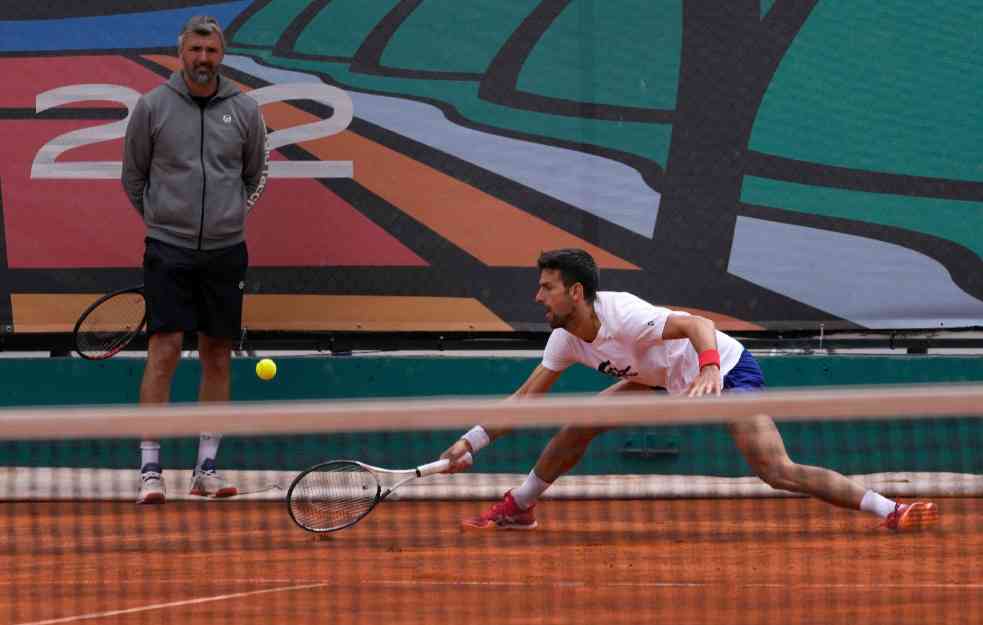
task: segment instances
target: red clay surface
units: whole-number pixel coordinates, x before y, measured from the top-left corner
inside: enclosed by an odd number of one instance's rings
[[[876,529],[877,519],[803,499],[748,500],[594,501],[546,501],[537,510],[541,528],[528,532],[460,532],[456,519],[483,509],[485,502],[388,502],[358,526],[320,539],[293,526],[282,503],[183,502],[143,508],[127,503],[4,503],[0,522],[0,623],[100,623],[375,624],[666,623],[674,625],[732,623],[818,624],[859,623],[886,625],[977,622],[983,611],[983,499],[939,500],[942,522],[934,531],[905,534]]]

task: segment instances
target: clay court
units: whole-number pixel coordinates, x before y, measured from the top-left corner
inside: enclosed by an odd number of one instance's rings
[[[526,532],[461,532],[455,520],[481,509],[485,502],[387,502],[356,527],[319,538],[294,526],[280,502],[177,502],[158,507],[138,507],[129,502],[5,503],[0,520],[1,622],[16,624],[66,623],[297,624],[358,623],[402,625],[443,621],[468,625],[538,623],[806,624],[862,623],[887,625],[976,622],[983,609],[983,499],[940,499],[941,525],[928,532],[904,534],[878,529],[876,519],[804,498],[727,500],[544,501],[539,508],[540,529]]]

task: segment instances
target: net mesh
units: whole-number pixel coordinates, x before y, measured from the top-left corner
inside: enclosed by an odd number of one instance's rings
[[[0,414],[3,468],[0,523],[0,622],[19,624],[94,622],[117,623],[494,623],[972,623],[983,610],[983,480],[981,387],[949,386],[918,396],[915,389],[897,389],[891,401],[871,391],[783,393],[715,400],[551,398],[522,404],[477,400],[271,404],[239,406],[11,411]],[[431,461],[476,421],[517,428],[479,453],[472,471],[410,480],[353,527],[326,534],[307,533],[292,521],[284,499],[289,484],[305,468],[333,458],[355,459],[384,468],[405,469]],[[873,514],[846,509],[774,488],[761,480],[736,447],[728,422],[750,418],[767,407],[774,414],[791,462],[834,470],[894,501],[932,501],[940,516],[931,529],[891,531]],[[539,526],[531,531],[462,530],[461,519],[474,518],[521,484],[562,423],[611,428],[594,440],[577,466],[548,489],[531,512]],[[198,439],[192,434],[206,422],[210,431],[226,431],[218,457],[219,475],[242,494],[221,500],[188,495]],[[161,437],[167,504],[137,506],[139,432]],[[381,474],[383,489],[393,481]]]

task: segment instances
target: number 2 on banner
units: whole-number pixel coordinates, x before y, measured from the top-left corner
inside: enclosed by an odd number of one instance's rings
[[[294,83],[268,86],[248,93],[261,105],[289,100],[306,99],[317,101],[332,107],[335,113],[329,118],[272,132],[268,138],[270,151],[284,146],[331,136],[347,129],[353,118],[353,102],[345,91],[329,85],[310,83]],[[270,161],[269,166],[269,176],[275,178],[353,178],[353,161]]]
[[[109,101],[123,103],[127,109],[126,117],[122,120],[108,124],[67,132],[47,142],[37,153],[32,164],[31,178],[117,179],[121,177],[122,163],[109,161],[92,161],[57,163],[56,158],[70,149],[123,137],[130,116],[140,94],[129,87],[105,84],[85,84],[59,87],[39,94],[36,98],[36,113],[67,104],[90,101]]]
[[[120,179],[123,165],[120,161],[95,161],[55,162],[60,155],[71,149],[124,137],[127,123],[140,94],[129,87],[107,84],[84,84],[59,87],[39,94],[36,98],[36,113],[67,104],[91,101],[109,101],[124,104],[128,110],[124,120],[98,126],[67,132],[47,142],[37,153],[32,163],[31,178],[52,179]],[[269,103],[300,99],[313,100],[332,107],[334,113],[330,118],[272,132],[269,136],[270,150],[296,143],[329,137],[346,129],[353,119],[353,103],[346,91],[324,84],[294,83],[264,87],[246,92],[262,106]],[[270,178],[349,178],[353,176],[353,161],[289,161],[270,163]]]

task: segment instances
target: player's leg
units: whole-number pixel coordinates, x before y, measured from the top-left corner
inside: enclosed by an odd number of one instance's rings
[[[199,333],[198,347],[202,376],[199,391],[199,401],[228,401],[230,397],[231,359],[232,340],[213,337]],[[223,479],[217,472],[216,460],[221,440],[221,433],[202,432],[200,436],[197,459],[193,474],[190,494],[198,496],[219,497],[228,497],[238,494],[238,489]]]
[[[550,484],[576,466],[582,458],[593,439],[610,428],[574,426],[565,426],[551,440],[541,454],[527,482],[518,488],[514,494],[522,507],[529,507]],[[651,387],[621,380],[601,392],[601,396],[627,392],[654,392]],[[528,496],[521,492],[529,481],[537,481],[547,485],[541,490],[530,490]]]
[[[231,394],[231,354],[233,347],[233,341],[229,339],[213,337],[199,332],[198,341],[198,348],[201,367],[201,378],[198,396],[199,401],[205,402],[214,401],[222,402],[229,401]]]
[[[463,520],[463,527],[479,529],[531,529],[537,526],[532,510],[538,498],[561,476],[576,466],[582,458],[592,440],[610,428],[568,426],[561,429],[550,441],[541,454],[535,466],[520,486],[508,492],[501,501],[480,516]],[[652,388],[623,380],[602,391],[601,396],[622,392],[652,392]]]
[[[811,495],[841,507],[859,509],[865,490],[861,485],[832,470],[819,467],[798,464],[792,461],[788,455],[781,436],[773,420],[768,415],[759,415],[728,424],[729,430],[737,446],[755,473],[773,488]]]
[[[148,343],[148,355],[139,392],[140,404],[159,404],[168,402],[171,390],[171,382],[180,357],[183,332],[159,332],[150,336]],[[136,501],[140,504],[160,504],[166,501],[166,489],[160,459],[160,444],[158,440],[143,436],[140,445],[141,458],[140,465],[140,489]]]
[[[196,310],[193,290],[194,280],[193,251],[173,246],[147,237],[143,264],[144,292],[148,313],[148,354],[140,390],[140,403],[165,403],[169,401],[173,376],[180,359],[184,331],[191,331],[197,329]]]
[[[184,331],[195,328],[195,311],[191,289],[192,251],[175,247],[147,238],[144,258],[144,289],[148,310],[148,353],[139,393],[140,404],[156,404],[169,402],[173,377],[180,359]],[[146,438],[141,442],[141,488],[137,503],[164,503],[165,490],[159,454],[159,441]]]
[[[181,349],[184,331],[169,331],[167,332],[156,332],[149,337],[147,358],[139,393],[140,404],[154,404],[167,403],[170,398],[172,380],[181,356]]]
[[[917,502],[910,504],[899,504],[833,470],[793,462],[787,454],[782,438],[773,420],[765,415],[758,415],[727,425],[735,442],[754,472],[773,488],[810,495],[840,507],[870,512],[885,519],[885,526],[894,529],[911,529],[933,525],[937,519],[937,510],[934,504],[927,502]]]
[[[928,526],[935,522],[937,515],[935,505],[925,501],[904,505],[886,498],[835,471],[820,467],[798,464],[789,458],[779,431],[773,420],[766,414],[730,423],[729,428],[736,444],[756,474],[774,488],[810,495],[841,507],[866,511],[884,518],[886,526],[896,529]],[[736,365],[724,378],[724,387],[727,392],[752,392],[764,388],[764,378],[758,363],[746,349]]]
[[[198,347],[202,375],[199,390],[199,401],[228,401],[231,397],[231,351],[240,334],[245,273],[248,261],[246,247],[243,243],[225,249],[201,253],[199,258],[200,268],[196,294],[200,317]],[[219,476],[216,470],[216,460],[222,436],[217,433],[201,433],[198,454],[192,482],[191,495],[225,497],[237,494],[238,490]]]
[[[532,474],[541,480],[549,484],[568,472],[577,465],[584,455],[590,443],[598,436],[611,428],[599,427],[565,426],[555,434],[541,454],[533,470]],[[534,498],[529,503],[535,502]]]

